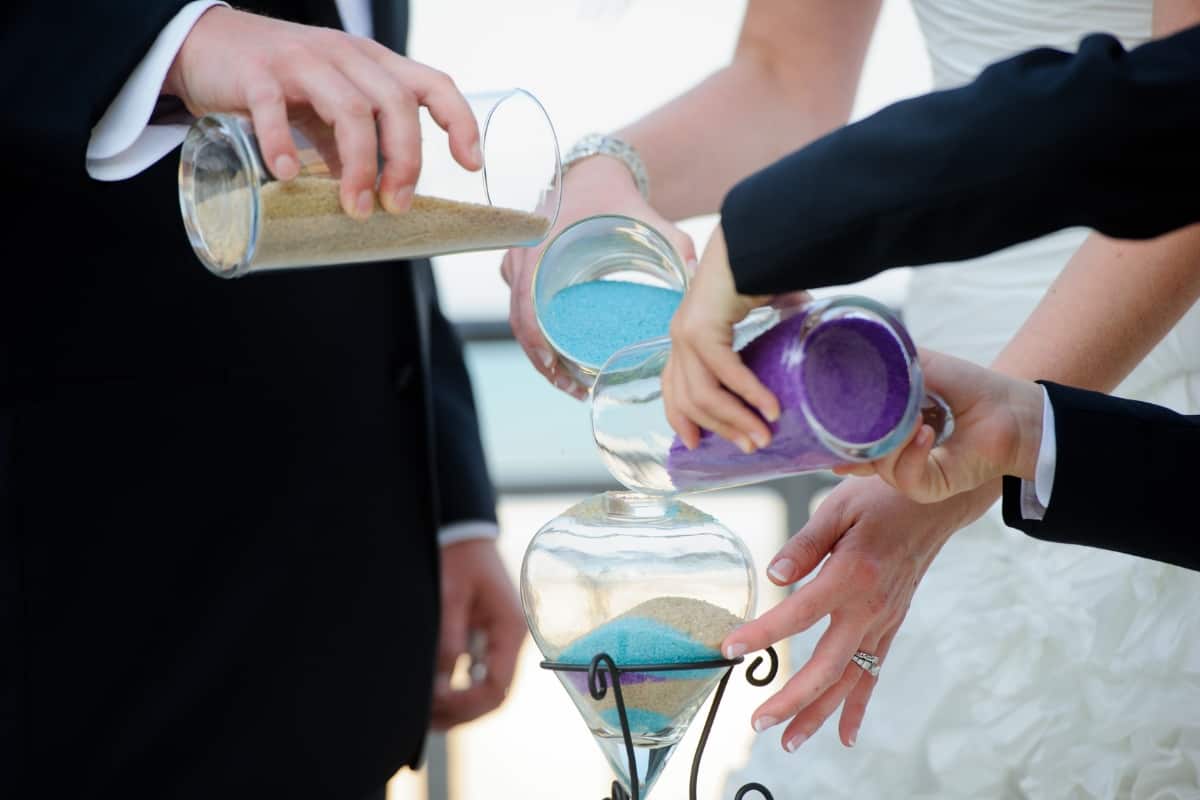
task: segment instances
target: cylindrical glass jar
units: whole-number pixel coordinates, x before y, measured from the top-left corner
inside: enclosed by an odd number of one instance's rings
[[[214,113],[194,122],[183,144],[179,172],[179,199],[185,227],[194,250],[207,269],[222,277],[236,277],[265,270],[423,257],[441,254],[540,244],[554,224],[560,204],[561,163],[557,140],[550,119],[537,99],[522,89],[466,95],[479,126],[484,166],[480,172],[468,171],[452,159],[445,134],[421,108],[422,167],[411,209],[403,214],[387,214],[379,204],[367,220],[357,220],[343,213],[339,197],[340,169],[332,129],[320,122],[292,120],[292,134],[299,149],[301,171],[296,179],[278,182],[265,168],[250,120],[236,115]]]
[[[667,334],[670,318],[688,284],[688,273],[672,245],[655,229],[636,219],[619,215],[601,215],[584,218],[562,230],[546,246],[536,266],[531,288],[534,313],[543,336],[573,377],[582,385],[590,386],[607,358],[626,345]]]
[[[735,343],[744,362],[779,399],[782,417],[770,425],[773,437],[769,446],[747,455],[730,442],[705,430],[698,447],[690,451],[669,427],[662,404],[660,377],[670,352],[670,339],[660,339],[629,347],[615,354],[598,374],[592,392],[593,433],[600,455],[613,476],[629,489],[654,495],[724,488],[880,458],[907,440],[920,417],[932,425],[942,441],[953,431],[952,414],[941,399],[925,393],[916,350],[902,325],[886,308],[867,298],[846,296],[820,300],[794,308],[761,310],[736,327]]]
[[[534,640],[549,662],[586,668],[599,653],[607,653],[621,670],[641,666],[701,663],[721,659],[721,640],[754,614],[757,585],[753,561],[743,541],[712,517],[680,501],[617,491],[590,497],[547,523],[530,542],[522,565],[520,587],[525,614]],[[649,761],[640,771],[644,793],[664,758],[683,735],[694,714],[725,671],[723,666],[667,672],[630,670],[620,676],[633,744]],[[626,773],[621,727],[613,691],[598,701],[587,690],[587,671],[555,672],[618,773]]]

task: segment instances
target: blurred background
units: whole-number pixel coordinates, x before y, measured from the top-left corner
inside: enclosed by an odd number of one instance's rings
[[[586,132],[615,130],[684,90],[729,61],[738,32],[745,0],[512,0],[484,3],[474,0],[412,0],[411,55],[451,74],[466,92],[523,86],[540,99],[553,119],[563,151]],[[492,475],[500,490],[501,552],[515,580],[528,539],[548,520],[587,495],[616,487],[595,454],[587,408],[549,386],[529,365],[507,331],[509,293],[498,273],[500,253],[477,253],[435,259],[443,307],[465,338]],[[540,653],[527,641],[507,703],[498,712],[431,741],[423,771],[402,773],[391,783],[390,800],[477,800],[488,797],[540,800],[603,797],[612,781],[604,760],[557,679],[538,668]],[[698,497],[693,501],[747,540],[760,571],[782,541],[802,524],[831,482],[827,476],[814,476]],[[898,99],[929,90],[929,65],[911,8],[902,0],[884,0],[853,116],[860,117]],[[700,800],[723,798],[726,775],[744,761],[753,737],[748,715],[768,695],[744,682],[740,668],[731,682],[707,749],[701,774]],[[686,798],[690,760],[701,725],[696,724],[653,791],[657,798]],[[902,300],[908,274],[899,269],[852,288],[895,306]],[[716,218],[699,218],[683,224],[702,250]],[[759,611],[779,601],[781,592],[763,579]],[[805,654],[781,653],[783,670]]]

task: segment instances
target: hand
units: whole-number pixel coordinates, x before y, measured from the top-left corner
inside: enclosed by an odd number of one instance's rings
[[[876,679],[849,660],[859,649],[879,657],[886,675],[886,654],[906,614],[916,587],[941,547],[953,532],[980,516],[995,499],[998,489],[992,485],[932,507],[913,503],[877,479],[850,479],[840,484],[818,508],[809,523],[786,544],[768,568],[768,575],[777,585],[788,586],[814,570],[829,555],[818,574],[775,607],[731,633],[722,645],[727,658],[762,649],[810,628],[827,615],[831,620],[808,662],[778,691],[753,713],[754,729],[759,732],[790,719],[781,739],[785,750],[794,751],[845,701],[839,732],[845,746],[854,745]]]
[[[673,245],[684,263],[689,264],[695,261],[695,248],[692,239],[660,215],[642,198],[629,171],[622,162],[607,156],[594,156],[574,163],[563,182],[562,205],[555,225],[541,245],[535,248],[513,248],[506,253],[501,264],[501,274],[511,290],[510,307],[510,324],[515,337],[536,369],[558,388],[581,400],[587,396],[587,388],[577,383],[558,360],[539,330],[532,302],[532,282],[534,269],[545,247],[562,229],[586,217],[601,214],[620,214],[637,219],[653,227]]]
[[[954,433],[943,445],[933,448],[934,430],[927,425],[922,425],[907,444],[882,459],[867,464],[847,465],[835,468],[836,473],[863,476],[875,474],[916,502],[933,503],[978,487],[1006,474],[1033,480],[1042,434],[1043,397],[1041,388],[1034,382],[1019,380],[948,355],[924,350],[919,353],[927,388],[939,393],[954,412]]]
[[[691,449],[699,445],[700,429],[704,428],[735,443],[747,454],[770,443],[771,431],[763,419],[774,422],[780,415],[778,400],[743,363],[733,348],[733,327],[753,309],[770,301],[768,296],[751,297],[738,295],[729,263],[722,230],[718,225],[711,238],[687,292],[671,323],[671,351],[663,373],[662,392],[667,419],[684,444]],[[755,406],[762,416],[755,414],[745,403]]]
[[[244,112],[251,116],[266,166],[279,180],[290,180],[299,174],[298,152],[289,131],[289,115],[313,114],[334,130],[341,169],[341,202],[346,213],[358,218],[367,218],[374,209],[380,153],[385,161],[377,192],[384,208],[395,214],[409,209],[422,163],[418,108],[425,105],[436,122],[448,133],[451,153],[464,168],[475,171],[482,167],[478,128],[469,106],[448,76],[392,52],[376,42],[330,29],[305,26],[217,6],[202,15],[185,41],[169,70],[162,92],[179,97],[195,116],[211,112]]]
[[[502,703],[513,676],[517,657],[526,632],[524,618],[512,584],[499,557],[494,541],[479,538],[442,547],[442,606],[432,718],[432,729],[444,730],[492,711]],[[458,660],[464,653],[472,657],[470,688],[456,689],[451,686],[451,678]],[[482,644],[481,652],[471,652],[473,644]]]

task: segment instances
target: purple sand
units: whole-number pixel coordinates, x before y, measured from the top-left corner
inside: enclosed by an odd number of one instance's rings
[[[801,405],[806,396],[813,415],[831,435],[854,444],[874,442],[890,433],[903,419],[911,389],[905,353],[894,335],[884,325],[869,319],[849,317],[822,322],[808,334],[802,367],[800,336],[807,314],[800,313],[778,324],[745,347],[740,354],[744,362],[777,397],[782,411],[779,421],[769,424],[773,438],[769,446],[750,455],[743,454],[733,443],[704,430],[698,448],[689,451],[677,437],[668,453],[667,468],[677,489],[706,488],[718,484],[765,479],[805,471],[832,467],[844,461],[821,443],[805,419]]]

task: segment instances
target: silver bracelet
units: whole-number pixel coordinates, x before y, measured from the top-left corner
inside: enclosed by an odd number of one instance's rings
[[[633,146],[618,138],[607,134],[593,133],[585,136],[570,148],[563,160],[561,174],[566,175],[570,166],[583,159],[596,155],[609,156],[622,162],[629,170],[638,190],[644,199],[649,200],[649,186],[647,172],[643,161]]]

